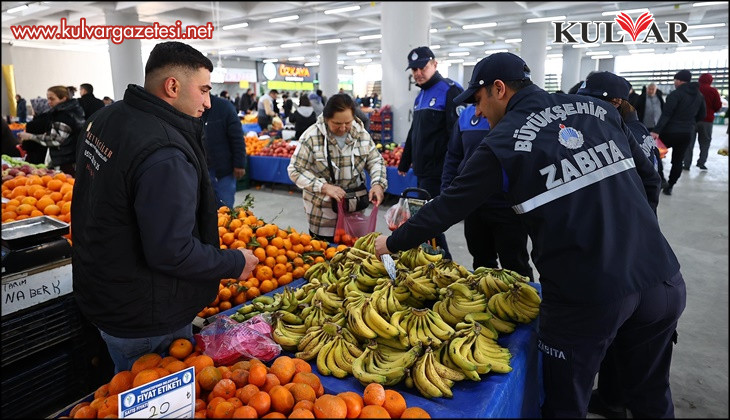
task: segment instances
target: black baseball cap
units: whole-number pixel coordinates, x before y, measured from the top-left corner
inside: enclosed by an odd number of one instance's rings
[[[525,80],[530,80],[530,69],[522,58],[514,54],[506,52],[502,52],[489,55],[478,62],[475,66],[467,89],[453,100],[456,104],[465,103],[475,103],[474,94],[482,87],[490,86],[497,79],[504,81]]]
[[[608,71],[602,72],[596,72],[589,74],[577,92],[577,94],[590,96],[605,99],[619,98],[627,100],[632,85],[624,78]]]
[[[435,59],[435,56],[431,49],[425,46],[421,46],[423,47],[418,47],[410,51],[408,55],[408,60],[409,64],[406,70],[415,68],[419,69],[424,67],[430,60]]]

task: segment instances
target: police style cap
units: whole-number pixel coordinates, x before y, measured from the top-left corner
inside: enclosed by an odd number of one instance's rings
[[[526,80],[530,80],[530,69],[522,58],[514,54],[506,52],[502,52],[489,55],[478,62],[475,66],[467,89],[453,100],[456,104],[465,103],[475,103],[474,95],[480,88],[489,86],[497,79],[504,81]]]
[[[577,94],[590,96],[605,99],[618,98],[628,100],[628,96],[632,85],[624,78],[608,71],[602,72],[596,72],[589,74],[585,81],[577,92]]]
[[[408,53],[408,66],[405,70],[412,69],[419,69],[424,67],[430,60],[435,59],[435,56],[431,49],[425,46],[421,46],[423,47],[418,47],[412,50]]]

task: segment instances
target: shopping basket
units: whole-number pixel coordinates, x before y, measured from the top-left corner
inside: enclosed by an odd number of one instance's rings
[[[411,217],[417,213],[425,204],[431,200],[431,194],[426,190],[415,187],[408,187],[403,190],[400,197],[406,199]],[[445,255],[445,251],[436,246],[436,239],[433,238],[421,246],[425,252],[435,255],[440,253]]]

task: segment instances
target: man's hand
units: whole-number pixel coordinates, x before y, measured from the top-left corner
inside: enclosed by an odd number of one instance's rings
[[[32,136],[32,134],[25,132],[21,132],[17,134],[17,138],[21,140],[22,141],[29,140]]]
[[[245,176],[245,172],[246,173],[244,168],[234,168],[233,171],[234,176],[237,180],[242,178]]]
[[[329,184],[324,184],[322,188],[322,193],[330,197],[338,202],[344,199],[346,194],[344,190],[340,187],[335,185]]]
[[[379,259],[381,255],[386,254],[390,254],[391,252],[387,247],[386,242],[388,237],[384,235],[380,235],[376,238],[375,243],[375,254]]]
[[[655,132],[651,131],[653,132],[650,132],[650,134],[655,141],[659,139],[659,134]]]
[[[404,176],[408,173],[407,172],[403,172],[399,170],[398,173],[400,176]]]
[[[384,196],[384,192],[382,186],[378,184],[371,186],[369,194],[369,199],[374,205],[379,206],[383,202]]]
[[[244,248],[238,248],[239,252],[240,250],[244,256],[245,260],[245,266],[241,274],[237,280],[247,280],[259,262],[259,259],[255,256],[251,250]]]

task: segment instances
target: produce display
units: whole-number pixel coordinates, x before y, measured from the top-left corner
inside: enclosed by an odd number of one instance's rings
[[[145,354],[136,360],[131,369],[119,372],[107,383],[99,387],[94,393],[94,400],[77,403],[65,418],[95,418],[118,417],[118,394],[176,372],[191,367],[195,369],[195,418],[422,418],[431,418],[425,410],[414,406],[408,407],[405,398],[399,392],[375,383],[368,385],[362,393],[351,391],[334,394],[326,393],[319,377],[305,360],[282,355],[276,358],[269,364],[257,359],[239,361],[234,364],[216,366],[212,359],[186,339],[178,338],[170,345],[167,356],[154,353]]]
[[[26,125],[27,124],[23,123],[14,122],[10,124],[9,125],[10,130],[14,131],[21,130],[25,130]]]
[[[528,284],[529,279],[507,269],[480,268],[472,274],[463,266],[418,248],[399,253],[396,257],[396,279],[389,277],[382,262],[374,256],[374,239],[380,233],[374,232],[360,238],[354,246],[337,252],[330,261],[313,264],[303,275],[309,282],[297,289],[255,299],[252,304],[242,306],[231,318],[240,322],[262,313],[272,313],[274,339],[286,350],[305,360],[315,360],[319,373],[341,378],[351,374],[363,384],[394,385],[402,381],[428,398],[451,397],[454,382],[466,379],[479,381],[485,373],[510,373],[511,352],[497,343],[498,335],[511,333],[518,323],[529,323],[537,317],[540,298],[536,290]]]
[[[381,153],[384,160],[385,160],[386,166],[392,166],[396,167],[399,165],[401,157],[403,153],[403,147],[391,142],[386,145],[382,147]]]
[[[242,122],[244,124],[251,124],[258,123],[258,118],[256,113],[250,113],[248,114],[247,114],[243,117]]]
[[[274,139],[276,140],[271,140],[268,144],[261,148],[257,151],[248,153],[249,155],[256,156],[271,156],[289,158],[292,156],[296,148],[295,144],[292,144],[287,141],[279,139]]]

